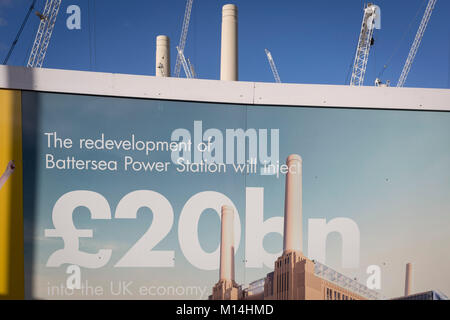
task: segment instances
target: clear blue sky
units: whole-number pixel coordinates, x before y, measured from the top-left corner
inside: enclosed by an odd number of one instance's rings
[[[239,10],[239,68],[240,80],[251,81],[272,82],[273,78],[263,48],[267,48],[272,52],[283,82],[299,83],[344,84],[353,58],[360,29],[364,1],[358,0],[334,1],[328,0],[306,1],[281,0],[277,1],[259,0],[235,1]],[[179,40],[186,0],[149,1],[145,0],[114,1],[98,0],[63,0],[44,66],[53,68],[154,75],[155,37],[160,34],[167,34],[172,39],[172,62],[175,57],[175,46]],[[365,84],[371,85],[392,54],[396,52],[382,79],[389,79],[396,83],[423,14],[427,0],[379,0],[375,2],[382,9],[382,29],[375,33],[375,42],[368,65]],[[439,0],[433,14],[406,85],[416,87],[449,88],[450,32],[448,21],[450,2]],[[195,0],[185,53],[191,59],[200,78],[219,79],[221,7],[231,1],[205,0]],[[32,0],[0,0],[0,56],[2,61]],[[9,63],[13,65],[25,65],[39,21],[36,16],[32,15]],[[76,3],[82,8],[82,30],[70,30],[66,29],[67,7]],[[41,10],[45,0],[37,0],[37,8]]]

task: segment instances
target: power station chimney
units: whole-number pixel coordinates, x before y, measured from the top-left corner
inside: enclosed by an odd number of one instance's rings
[[[222,27],[221,50],[220,80],[234,81],[238,81],[238,32],[237,34],[238,26],[238,20],[237,15],[238,13],[236,5],[232,4],[227,4],[223,6],[222,13]]]
[[[163,35],[159,35],[156,39],[156,71],[155,73],[157,77],[170,77],[170,40],[168,36]]]
[[[286,163],[289,169],[289,170],[286,176],[285,199],[284,235],[284,240],[283,253],[288,253],[293,251],[302,252],[302,159],[298,154],[293,154],[288,156]]]
[[[233,222],[234,212],[233,208],[229,206],[222,206],[221,211],[221,231],[220,254],[220,277],[219,281],[234,282],[235,277],[234,264],[234,226]]]
[[[411,284],[412,272],[412,265],[411,263],[407,263],[406,266],[405,283],[405,296],[409,296],[411,294],[411,290],[412,282]]]

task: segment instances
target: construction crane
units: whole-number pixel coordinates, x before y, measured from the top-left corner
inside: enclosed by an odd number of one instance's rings
[[[193,78],[197,78],[197,77],[194,67],[188,57],[187,61],[191,74]]]
[[[175,77],[179,77],[183,57],[178,53],[184,53],[185,46],[186,42],[190,19],[192,9],[193,1],[194,0],[187,0],[182,29],[179,43],[178,48],[179,48],[178,52],[175,66],[174,75]],[[187,73],[186,76],[188,76]]]
[[[376,78],[375,82],[375,86],[378,87],[390,87],[390,80],[387,80],[384,84],[380,78]]]
[[[381,29],[381,12],[380,8],[376,5],[369,3],[364,9],[364,13],[362,23],[361,30],[357,47],[355,56],[350,85],[353,86],[362,86],[364,82],[364,78],[367,66],[370,49],[374,42],[373,37],[374,29]]]
[[[182,65],[187,78],[191,79],[195,77],[195,75],[193,71],[194,70],[192,65],[189,60],[188,58],[186,61],[186,59],[183,52],[178,45],[176,48],[178,53],[178,57],[180,57],[181,65]]]
[[[437,0],[429,0],[428,4],[426,8],[425,13],[423,17],[415,38],[406,61],[396,87],[403,87],[405,83],[416,55],[429,21]]]
[[[52,34],[61,3],[61,0],[47,0],[44,9],[43,13],[36,13],[39,18],[40,18],[40,22],[33,45],[27,65],[29,67],[41,68],[43,63]]]
[[[10,48],[3,62],[3,66],[7,64],[10,57],[13,52],[16,45],[19,39],[28,20],[30,15],[33,10],[36,3],[36,0],[33,0],[22,23],[16,36],[13,42],[12,43]]]
[[[269,52],[266,48],[265,51],[265,52],[271,69],[275,80],[277,83],[281,83],[281,80],[278,72],[274,61],[270,51]]]

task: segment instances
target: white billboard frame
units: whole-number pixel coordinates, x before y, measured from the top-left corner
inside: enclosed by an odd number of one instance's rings
[[[0,88],[46,92],[136,98],[158,99],[165,100],[205,102],[262,106],[266,105],[275,106],[353,108],[418,110],[437,111],[450,111],[450,89],[401,88],[391,87],[374,87],[369,86],[357,87],[338,85],[330,85],[271,83],[173,78],[168,78],[149,76],[39,68],[29,68],[14,66],[0,66]]]

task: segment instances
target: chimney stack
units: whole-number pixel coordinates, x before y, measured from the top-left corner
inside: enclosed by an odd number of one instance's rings
[[[412,272],[412,265],[411,263],[407,263],[406,266],[405,283],[405,296],[409,296],[411,294],[411,290],[412,282],[411,284]]]
[[[286,163],[289,169],[289,170],[286,176],[285,199],[284,235],[284,241],[283,252],[284,254],[295,251],[302,252],[302,159],[298,154],[293,154],[288,156]]]
[[[168,36],[163,35],[159,35],[156,39],[156,64],[155,73],[157,77],[170,77],[170,40]]]
[[[235,277],[234,264],[234,227],[233,223],[234,211],[232,207],[228,206],[222,206],[221,211],[221,231],[220,254],[220,277],[219,281],[234,282]]]
[[[238,81],[238,16],[237,18],[238,13],[236,5],[232,4],[227,4],[223,6],[222,13],[222,27],[221,50],[220,80],[233,81]]]

